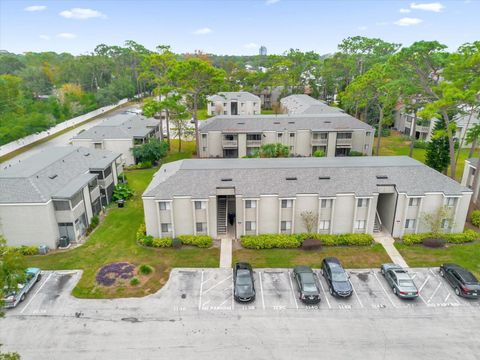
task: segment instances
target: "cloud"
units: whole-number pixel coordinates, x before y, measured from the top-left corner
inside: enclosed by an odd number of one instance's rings
[[[367,26],[360,26],[359,25],[358,30],[363,30],[361,31],[366,30],[367,30]]]
[[[72,39],[76,38],[76,35],[72,33],[60,33],[56,35],[58,38],[67,39]]]
[[[375,25],[378,26],[384,26],[388,25],[388,22],[383,21],[381,22],[376,22]]]
[[[428,11],[435,12],[440,12],[445,8],[443,4],[436,2],[432,3],[411,3],[410,6],[411,9]]]
[[[73,8],[69,10],[65,10],[59,13],[60,16],[70,19],[74,19],[83,20],[93,18],[106,18],[106,15],[105,15],[99,11],[91,9],[85,8]]]
[[[46,10],[47,6],[41,5],[34,5],[26,7],[25,6],[24,10],[30,12],[34,12]]]
[[[402,8],[398,11],[401,13],[410,13],[411,11],[410,9],[406,8]]]
[[[254,49],[259,48],[259,45],[255,43],[251,42],[252,43],[248,43],[244,45],[244,48],[250,49]]]
[[[423,20],[418,18],[414,18],[404,17],[393,23],[399,26],[410,26],[419,24],[424,21]]]
[[[198,35],[204,35],[209,34],[213,32],[212,29],[211,29],[207,27],[203,27],[205,28],[201,28],[194,31],[193,34]]]
[[[279,2],[281,0],[266,0],[266,5],[272,5]]]
[[[46,35],[42,35],[44,34],[40,35],[39,34],[39,38],[45,40],[50,40],[50,36]]]

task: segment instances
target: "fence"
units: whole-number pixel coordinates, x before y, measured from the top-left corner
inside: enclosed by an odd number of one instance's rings
[[[128,102],[128,99],[121,99],[118,103],[100,108],[90,112],[60,123],[53,127],[39,133],[33,134],[11,142],[4,145],[0,146],[0,156],[3,156],[9,153],[17,150],[25,146],[29,145],[61,131],[84,122],[90,120],[95,117],[102,114],[114,109]]]

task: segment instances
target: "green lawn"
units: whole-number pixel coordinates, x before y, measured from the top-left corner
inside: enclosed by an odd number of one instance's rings
[[[385,156],[389,156],[400,155],[409,156],[409,151],[410,141],[405,139],[403,135],[396,131],[392,131],[391,136],[387,137],[382,137],[381,142],[380,155]],[[457,164],[456,174],[456,178],[459,182],[462,176],[464,167],[465,160],[468,158],[469,149],[461,149]],[[424,163],[425,161],[425,149],[413,148],[413,158],[420,161]],[[376,149],[377,139],[376,137],[374,143],[374,149]]]
[[[195,150],[195,142],[189,141],[182,141],[182,149],[180,152],[178,151],[179,147],[179,143],[178,139],[171,139],[171,148],[170,152],[162,161],[162,163],[166,163],[183,159],[190,158],[192,157]]]
[[[445,248],[435,249],[427,248],[421,245],[408,246],[396,241],[395,245],[406,261],[411,267],[425,267],[423,266],[435,267],[440,265],[445,262],[456,263],[470,270],[480,279],[480,242],[458,245],[450,244]]]
[[[131,186],[135,191],[134,199],[127,201],[126,208],[111,207],[105,219],[91,235],[84,245],[69,251],[52,253],[51,255],[27,257],[28,266],[37,266],[43,269],[83,269],[84,273],[79,283],[73,291],[73,295],[82,298],[105,298],[135,296],[143,296],[155,292],[163,286],[168,279],[169,273],[172,267],[219,267],[219,249],[215,248],[207,249],[189,248],[179,249],[151,249],[138,246],[135,240],[136,232],[144,217],[141,196],[156,170],[158,169],[136,170],[126,172],[126,176]],[[155,268],[153,274],[143,285],[135,287],[128,285],[105,287],[97,286],[95,279],[96,273],[103,265],[118,261],[127,261],[137,265],[148,264]]]
[[[244,261],[249,262],[253,267],[272,268],[290,268],[296,265],[305,265],[318,268],[323,258],[329,256],[334,256],[338,258],[346,268],[363,268],[378,267],[383,263],[392,261],[380,244],[375,244],[371,246],[351,247],[324,247],[320,250],[311,251],[307,251],[299,249],[271,249],[257,250],[245,249],[233,250],[233,262]]]

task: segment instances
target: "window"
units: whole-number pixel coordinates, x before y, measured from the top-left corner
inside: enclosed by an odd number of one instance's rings
[[[288,135],[292,138],[295,137],[295,133],[291,133]]]
[[[328,138],[328,134],[324,132],[322,133],[314,132],[313,134],[313,138],[314,140],[318,140],[322,139],[324,140]]]
[[[351,139],[352,137],[352,133],[347,133],[339,132],[341,133],[337,133],[337,139]]]
[[[202,151],[205,152],[206,152],[207,148],[206,147],[202,147]]]
[[[199,232],[206,232],[206,223],[204,222],[197,222],[196,225],[196,231]]]
[[[94,143],[94,148],[97,149],[102,149],[102,143]]]
[[[282,208],[292,208],[293,204],[293,200],[282,200],[281,205]]]
[[[284,231],[291,230],[291,221],[281,221],[281,231]]]
[[[256,208],[256,201],[254,200],[246,200],[245,203],[245,208]]]
[[[410,198],[409,201],[409,205],[410,207],[414,207],[419,206],[420,202],[420,198]]]
[[[245,230],[248,231],[255,231],[256,229],[256,222],[254,221],[246,221],[245,224]]]
[[[406,229],[415,229],[416,225],[416,219],[406,219],[405,226]]]
[[[54,209],[57,211],[61,211],[70,210],[70,203],[69,201],[65,201],[55,200],[54,202],[53,200]]]
[[[283,135],[283,133],[278,133],[278,138],[281,138]]]
[[[453,197],[447,197],[445,200],[445,205],[449,207],[454,207],[456,205],[456,201],[457,199]]]
[[[112,172],[111,166],[109,166],[103,170],[104,176],[106,179]]]
[[[332,200],[330,199],[322,199],[321,202],[321,208],[330,208],[332,203]]]
[[[223,114],[226,115],[227,115],[227,111],[224,111]]]
[[[448,219],[443,219],[441,225],[442,229],[447,230],[450,228],[450,220]]]
[[[195,201],[195,209],[198,210],[205,209],[206,207],[206,202],[204,201]]]
[[[366,136],[371,136],[371,132],[367,131],[366,134]]]
[[[366,228],[366,220],[357,220],[356,223],[356,229],[357,229],[361,230]]]
[[[71,201],[72,209],[76,207],[83,199],[83,191],[79,191],[70,199]]]
[[[159,209],[162,210],[169,210],[171,209],[171,205],[170,202],[168,202],[162,201],[164,202],[159,202]]]
[[[168,233],[172,231],[172,228],[171,223],[162,223],[161,226],[161,232],[164,233]]]
[[[97,178],[95,178],[89,182],[88,187],[89,185],[89,190],[91,191],[97,187],[98,185],[98,183]]]
[[[260,141],[261,141],[261,134],[257,133],[258,134],[247,134],[247,140]]]
[[[330,227],[330,221],[328,220],[320,220],[319,225],[319,230],[328,230]]]
[[[357,202],[357,207],[367,207],[369,203],[369,199],[358,199]]]
[[[203,133],[205,134],[202,134],[202,138],[205,139],[207,138],[207,134]]]

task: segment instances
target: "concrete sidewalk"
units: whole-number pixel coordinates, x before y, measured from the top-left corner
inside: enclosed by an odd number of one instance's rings
[[[220,260],[220,268],[231,268],[232,266],[232,239],[230,238],[223,238],[221,239]]]
[[[382,244],[382,245],[393,262],[405,268],[409,267],[405,260],[395,247],[394,244],[394,240],[389,233],[381,232],[374,235],[374,240],[378,243]]]

